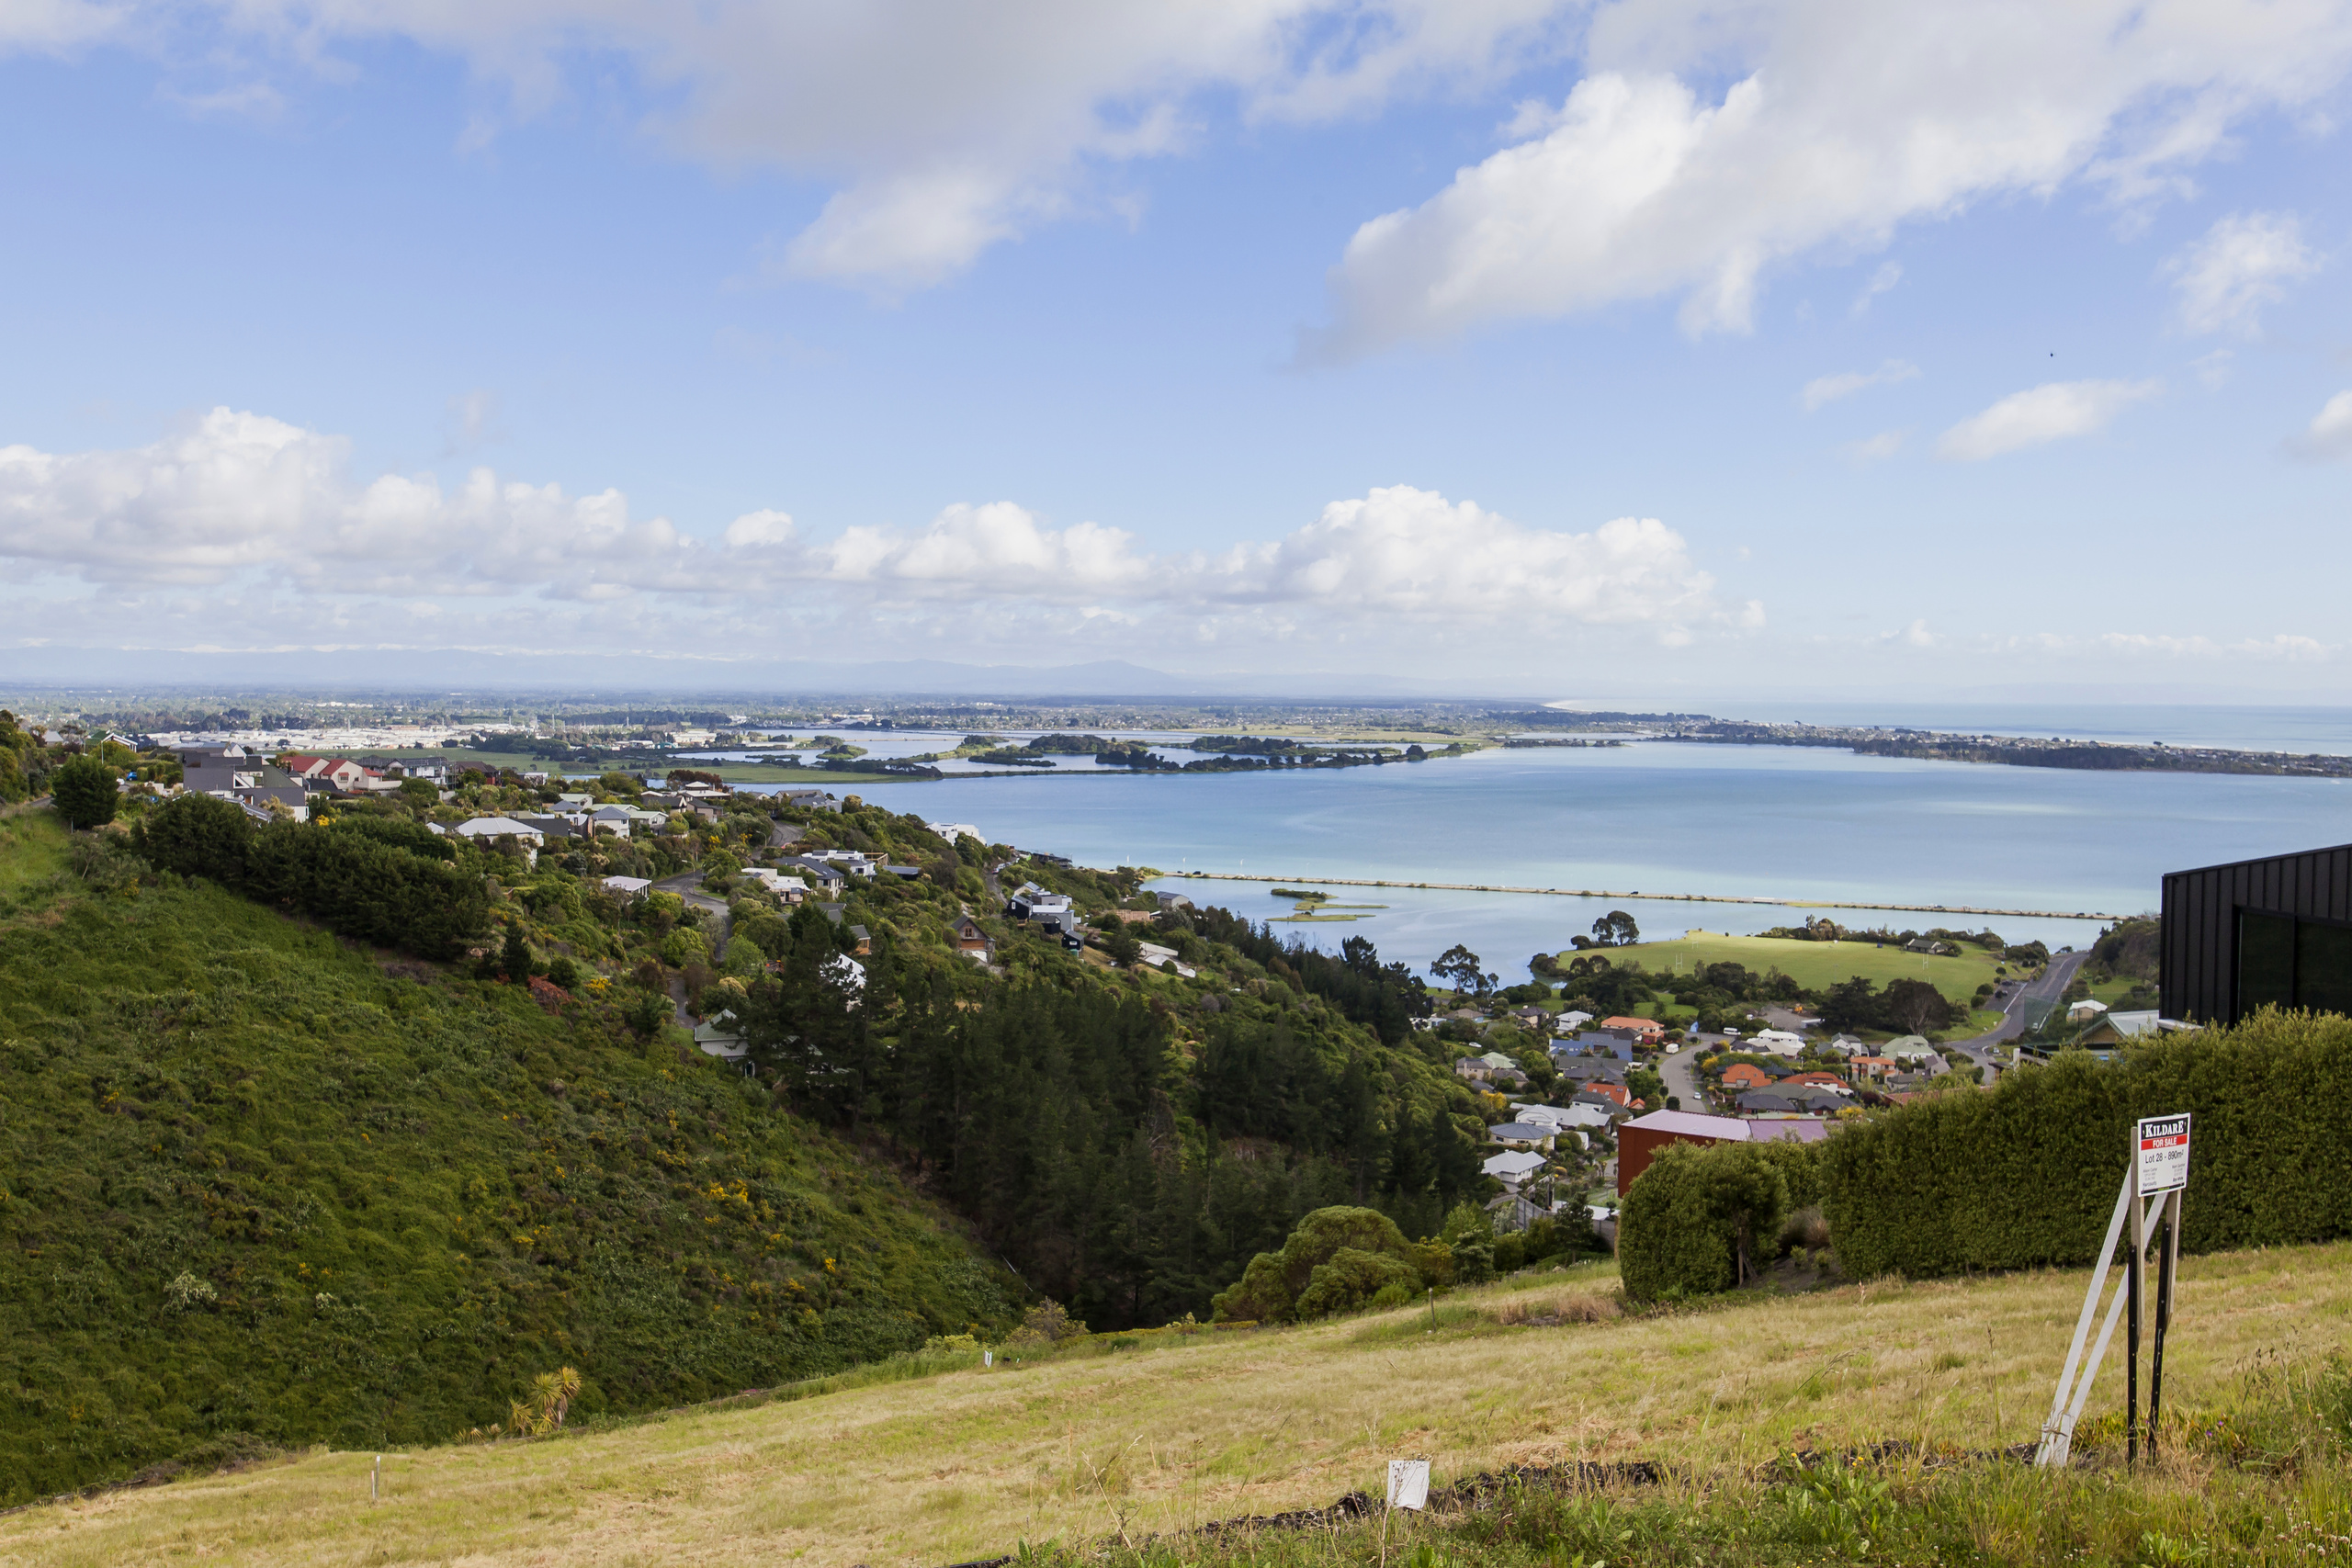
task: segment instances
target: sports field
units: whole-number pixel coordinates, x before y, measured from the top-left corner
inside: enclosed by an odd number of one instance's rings
[[[1760,975],[1776,968],[1809,989],[1820,989],[1859,975],[1880,986],[1897,978],[1927,979],[1952,1001],[1966,1007],[1979,987],[1994,980],[2000,962],[1985,950],[1963,945],[1956,956],[1928,956],[1864,942],[1821,942],[1696,931],[1677,938],[1647,942],[1608,953],[1614,962],[1637,957],[1646,971],[1688,974],[1700,965],[1734,961]],[[1578,954],[1562,953],[1563,964]]]

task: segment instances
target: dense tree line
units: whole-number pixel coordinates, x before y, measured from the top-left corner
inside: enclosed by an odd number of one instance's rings
[[[208,878],[266,903],[299,909],[346,937],[435,959],[454,957],[489,924],[489,897],[482,877],[452,863],[455,848],[417,824],[367,817],[344,818],[332,826],[285,822],[259,825],[232,801],[185,794],[152,812],[134,829],[133,847],[157,868]]]
[[[1400,1063],[1369,1038],[1321,1011],[1214,998],[1185,1056],[1167,1002],[1103,984],[1075,965],[991,987],[985,1007],[970,1007],[955,973],[908,961],[880,942],[868,955],[863,986],[847,980],[840,930],[805,908],[791,919],[775,971],[751,983],[736,1015],[764,1074],[795,1110],[890,1146],[1033,1285],[1102,1327],[1162,1322],[1188,1312],[1206,1315],[1212,1295],[1313,1211],[1339,1202],[1376,1207],[1412,1235],[1434,1234],[1449,1208],[1483,1189],[1479,1150],[1438,1102],[1400,1092]]]

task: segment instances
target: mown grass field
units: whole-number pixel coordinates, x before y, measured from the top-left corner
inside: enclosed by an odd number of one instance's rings
[[[1689,974],[1695,966],[1734,961],[1760,975],[1775,967],[1809,989],[1819,989],[1858,976],[1882,986],[1896,978],[1927,979],[1952,1001],[1967,1006],[1978,987],[1994,980],[2000,961],[1984,950],[1966,945],[1954,956],[1928,956],[1860,942],[1825,942],[1700,932],[1611,950],[1612,961],[1637,957],[1647,971]],[[1563,963],[1576,954],[1562,954]]]
[[[184,1559],[263,1564],[373,1562],[947,1564],[1050,1541],[1091,1548],[1160,1536],[1153,1562],[1371,1562],[1378,1543],[1367,1526],[1219,1544],[1170,1539],[1203,1522],[1327,1504],[1353,1488],[1378,1492],[1388,1459],[1429,1458],[1437,1484],[1511,1463],[1654,1459],[1679,1468],[1677,1483],[1551,1504],[1557,1529],[1610,1544],[1609,1562],[1690,1562],[1693,1531],[1749,1531],[1772,1508],[1813,1507],[1756,1480],[1781,1455],[1895,1441],[1977,1452],[2031,1440],[2042,1418],[2086,1281],[2078,1270],[1908,1284],[1888,1280],[1650,1317],[1614,1317],[1611,1267],[1589,1266],[1452,1295],[1428,1307],[1285,1331],[1145,1336],[1123,1350],[1098,1337],[1035,1363],[954,1371],[750,1408],[714,1408],[539,1442],[419,1450],[385,1460],[386,1497],[369,1503],[371,1453],[318,1451],[238,1473],[36,1508],[0,1518],[0,1563],[72,1566]],[[2296,1531],[2352,1530],[2341,1457],[2314,1448],[2285,1476],[2255,1476],[2183,1452],[2133,1493],[2109,1470],[2064,1479],[1982,1467],[1984,1501],[1946,1509],[1976,1562],[2219,1560],[2222,1528],[2294,1549],[2268,1561],[2324,1562]],[[2168,1409],[2205,1415],[2251,1410],[2345,1351],[2352,1308],[2352,1245],[2185,1258],[2166,1374]],[[1584,1561],[1523,1536],[1546,1516],[1534,1506],[1417,1525],[1416,1564]],[[1829,1548],[1786,1558],[1710,1548],[1709,1562],[1905,1561],[1867,1498],[1820,1514]],[[2120,1355],[2111,1355],[2088,1407],[2094,1419],[2120,1406]],[[2113,1536],[2130,1555],[2079,1548]],[[2075,1550],[2045,1546],[2067,1521]]]

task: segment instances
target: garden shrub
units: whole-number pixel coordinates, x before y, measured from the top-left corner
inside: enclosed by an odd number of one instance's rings
[[[2194,1116],[2191,1177],[2184,1205],[2183,1248],[2191,1252],[2322,1241],[2352,1233],[2352,1020],[2267,1010],[2232,1028],[2166,1036],[2132,1046],[2106,1067],[2075,1052],[2009,1077],[1989,1091],[1932,1096],[1839,1133],[1819,1147],[1824,1210],[1843,1270],[1859,1277],[1892,1272],[1922,1279],[1968,1270],[2086,1264],[2096,1254],[2125,1170],[2131,1125],[2137,1117],[2187,1111]]]
[[[1412,1265],[1399,1257],[1343,1247],[1335,1251],[1329,1259],[1314,1269],[1306,1288],[1299,1293],[1294,1306],[1294,1316],[1303,1319],[1327,1316],[1361,1310],[1382,1293],[1393,1290],[1403,1292],[1408,1300],[1419,1280]]]
[[[1637,1303],[1731,1289],[1761,1260],[1763,1247],[1773,1244],[1789,1206],[1789,1180],[1782,1171],[1786,1159],[1768,1145],[1730,1143],[1708,1145],[1677,1145],[1664,1148],[1628,1190],[1621,1217],[1619,1257],[1626,1295]]]

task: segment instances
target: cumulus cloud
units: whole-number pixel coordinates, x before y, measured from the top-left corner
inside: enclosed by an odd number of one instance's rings
[[[860,525],[812,539],[782,510],[747,512],[705,540],[660,517],[638,518],[617,491],[578,496],[476,469],[452,488],[430,475],[352,479],[346,442],[259,414],[219,409],[143,448],[59,455],[24,446],[0,447],[0,558],[28,578],[77,581],[122,595],[232,589],[292,593],[316,605],[398,603],[426,612],[474,601],[634,607],[855,602],[883,615],[917,604],[957,606],[968,620],[1004,623],[1040,615],[1127,625],[1147,615],[1225,631],[1279,624],[1304,637],[1361,626],[1506,625],[1534,634],[1595,625],[1651,626],[1670,642],[1701,628],[1760,626],[1761,605],[1724,606],[1681,536],[1657,519],[1620,518],[1582,533],[1533,528],[1434,492],[1397,485],[1329,504],[1317,519],[1279,538],[1210,552],[1150,552],[1133,534],[1090,521],[1059,527],[1012,502],[947,506],[919,529]]]
[[[1920,372],[1916,366],[1901,360],[1888,359],[1875,371],[1841,373],[1817,378],[1808,382],[1803,389],[1800,399],[1808,413],[1820,407],[1875,386],[1896,384],[1917,377]]]
[[[2332,0],[2250,7],[2211,0],[1992,1],[1928,11],[1864,0],[1756,0],[1724,14],[1677,0],[1623,0],[1595,14],[1582,77],[1550,115],[1523,110],[1512,124],[1523,139],[1467,168],[1422,205],[1379,216],[1359,228],[1331,275],[1337,322],[1307,344],[1310,354],[1342,356],[1521,317],[1559,317],[1623,301],[1679,294],[1687,331],[1747,330],[1766,270],[1818,248],[1845,254],[1884,244],[1904,222],[1942,218],[1999,193],[2048,194],[2082,181],[2129,202],[2169,190],[2251,113],[2312,103],[2352,68],[2352,6]]]
[[[2299,219],[2291,214],[2256,213],[2225,216],[2165,266],[2177,290],[2177,313],[2183,329],[2197,335],[2229,332],[2250,336],[2258,332],[2261,310],[2282,299],[2288,285],[2317,271],[2321,260],[2303,241]]]
[[[2049,383],[2006,397],[1978,414],[1946,430],[1938,442],[1937,456],[1951,460],[1976,461],[2050,442],[2094,433],[2104,428],[2124,406],[2157,394],[2163,389],[2159,381],[2086,380]]]
[[[2303,433],[2290,441],[2290,450],[2298,456],[2317,459],[2352,457],[2352,390],[2345,390],[2328,400]]]
[[[775,0],[238,0],[209,14],[248,57],[277,48],[293,70],[306,70],[342,42],[399,38],[463,59],[481,78],[507,86],[509,108],[466,128],[468,147],[493,139],[501,122],[623,82],[662,107],[642,121],[671,150],[721,167],[773,166],[832,187],[817,219],[780,248],[782,273],[896,291],[932,285],[968,265],[989,247],[1070,211],[1101,209],[1106,171],[1193,145],[1211,110],[1236,109],[1244,119],[1313,122],[1374,109],[1401,95],[1497,78],[1544,57],[1571,0],[1004,0],[984,6],[889,0],[835,5]],[[14,4],[87,18],[98,9],[63,0],[13,0]],[[161,0],[120,0],[122,6],[188,24]]]

